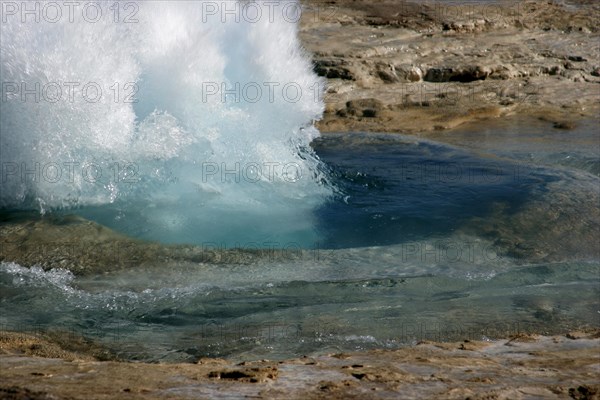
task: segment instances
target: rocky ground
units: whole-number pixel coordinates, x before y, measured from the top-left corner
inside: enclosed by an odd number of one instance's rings
[[[565,336],[546,337],[531,335],[518,335],[505,340],[489,342],[432,343],[426,342],[395,351],[381,350],[348,354],[334,354],[281,361],[263,361],[235,363],[220,359],[201,359],[195,364],[152,364],[98,361],[98,349],[79,345],[77,354],[44,337],[6,332],[0,333],[0,399],[128,399],[243,398],[268,399],[392,399],[405,398],[434,399],[600,399],[599,369],[600,361],[600,331],[570,333]]]
[[[316,72],[327,79],[326,108],[325,116],[318,126],[322,132],[355,131],[397,132],[424,135],[435,131],[451,129],[465,122],[495,118],[512,114],[526,114],[547,119],[560,129],[570,129],[581,116],[598,115],[600,96],[600,61],[597,43],[600,38],[597,22],[600,18],[600,5],[589,1],[555,2],[542,1],[496,2],[429,2],[415,3],[392,0],[377,1],[359,0],[307,1],[301,27],[301,38],[308,51],[312,53]]]

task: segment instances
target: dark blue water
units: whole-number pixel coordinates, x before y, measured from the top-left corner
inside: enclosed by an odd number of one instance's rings
[[[319,231],[324,235],[324,245],[336,248],[389,245],[431,237],[448,235],[470,219],[488,215],[495,204],[501,203],[507,208],[506,212],[515,212],[531,197],[544,192],[546,183],[557,179],[534,167],[505,160],[482,157],[470,152],[442,144],[393,135],[328,135],[314,143],[317,152],[326,165],[339,192],[334,200],[318,210]]]

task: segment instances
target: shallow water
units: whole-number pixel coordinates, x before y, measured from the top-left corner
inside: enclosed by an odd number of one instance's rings
[[[254,239],[253,246],[285,250],[246,264],[214,265],[203,263],[173,263],[149,268],[77,277],[64,270],[27,269],[11,263],[3,263],[0,269],[2,326],[24,330],[62,330],[66,334],[83,335],[102,343],[123,358],[150,361],[192,361],[203,356],[224,356],[236,359],[285,358],[298,355],[375,348],[391,348],[426,340],[444,341],[501,337],[519,332],[557,333],[583,326],[600,326],[598,259],[593,238],[564,225],[559,236],[524,236],[522,225],[532,223],[534,228],[548,216],[530,204],[549,202],[560,208],[562,190],[567,190],[570,200],[581,198],[582,209],[561,209],[562,213],[587,223],[597,234],[597,221],[588,211],[597,206],[589,191],[597,191],[599,178],[586,170],[588,153],[572,157],[580,157],[575,166],[546,162],[558,146],[520,145],[521,153],[507,150],[505,141],[469,150],[401,135],[328,135],[313,144],[336,188],[336,196],[314,212],[317,242],[279,241],[274,234],[266,244]],[[501,244],[517,236],[535,250],[560,249],[560,243],[544,242],[568,235],[576,237],[580,233],[581,254],[566,251],[544,261],[524,253],[509,252]],[[497,138],[510,130],[484,130],[483,138]],[[515,231],[486,229],[506,221],[515,226]],[[532,135],[545,133],[533,125],[527,126]],[[207,232],[207,243],[220,243]],[[235,247],[235,243],[224,242],[222,248]],[[519,157],[529,151],[537,157]],[[503,151],[515,157],[500,157]],[[545,135],[549,143],[557,138]]]
[[[600,176],[600,141],[598,137],[600,123],[598,119],[581,119],[574,123],[571,129],[556,129],[552,123],[539,119],[525,116],[513,116],[482,123],[471,123],[455,131],[434,135],[434,138],[459,147],[482,153],[542,166],[565,167],[571,170],[578,170],[588,172],[596,176]]]

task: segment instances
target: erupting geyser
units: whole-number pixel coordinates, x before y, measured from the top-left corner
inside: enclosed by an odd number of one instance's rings
[[[311,242],[317,236],[312,227],[312,211],[330,195],[318,160],[308,145],[319,133],[311,124],[323,113],[322,80],[316,76],[297,39],[297,22],[300,9],[296,2],[152,2],[122,3],[100,2],[94,11],[52,14],[52,20],[42,15],[38,23],[32,23],[32,17],[4,10],[1,37],[2,100],[0,150],[2,168],[0,207],[6,209],[73,210],[135,236],[171,242],[260,242]]]

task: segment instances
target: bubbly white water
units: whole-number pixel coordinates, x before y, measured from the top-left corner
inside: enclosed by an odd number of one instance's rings
[[[294,1],[276,2],[254,2],[251,9],[243,2],[153,1],[130,3],[99,2],[101,12],[62,9],[62,17],[53,23],[53,10],[42,11],[39,23],[26,14],[24,24],[20,11],[3,14],[1,41],[2,111],[0,115],[0,157],[2,161],[2,187],[0,207],[47,210],[122,202],[124,208],[139,211],[133,225],[145,225],[150,230],[173,230],[173,237],[191,234],[190,227],[231,219],[233,230],[268,219],[298,225],[300,230],[310,226],[310,211],[328,195],[319,170],[319,162],[307,144],[320,133],[311,125],[324,111],[321,96],[323,82],[313,73],[310,61],[296,38],[300,6]],[[271,229],[264,226],[265,237]]]

